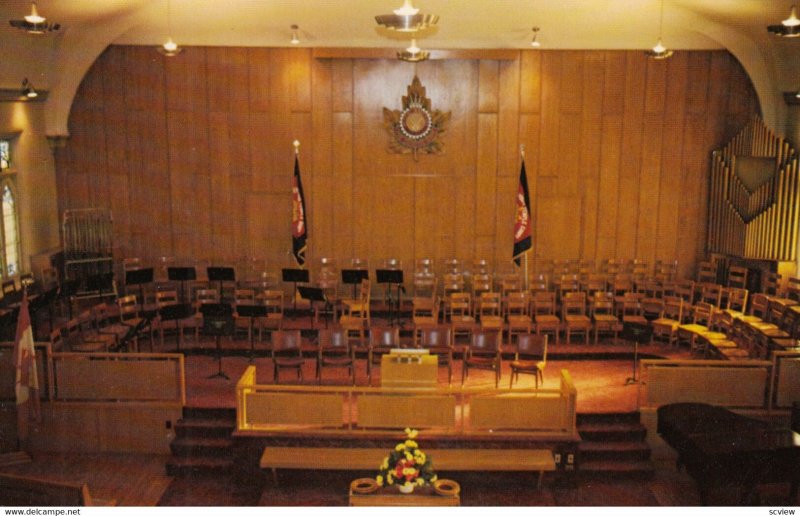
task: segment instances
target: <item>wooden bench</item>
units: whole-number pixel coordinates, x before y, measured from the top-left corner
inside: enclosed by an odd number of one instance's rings
[[[431,449],[426,451],[432,459],[434,470],[438,472],[452,471],[539,471],[537,487],[541,487],[542,479],[545,471],[556,471],[556,466],[552,452],[544,449]],[[262,469],[271,468],[275,477],[277,469],[377,470],[388,451],[381,448],[274,447],[273,447],[266,447],[259,462]]]
[[[45,480],[22,477],[8,474],[0,474],[0,505],[11,506],[116,506],[116,500],[109,500],[95,499],[90,495],[88,487],[85,483],[76,483]]]

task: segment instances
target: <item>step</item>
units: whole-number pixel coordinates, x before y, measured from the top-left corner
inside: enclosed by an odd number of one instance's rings
[[[230,438],[199,438],[195,437],[191,438],[182,437],[180,438],[175,438],[170,445],[173,456],[184,457],[212,457],[227,458],[230,454],[230,449],[233,443]]]
[[[166,474],[170,476],[183,476],[202,475],[206,474],[211,475],[226,474],[234,471],[234,461],[228,458],[214,457],[173,457],[168,458],[166,465]]]
[[[651,449],[646,443],[639,441],[583,441],[579,444],[580,456],[582,461],[606,460],[613,461],[640,460],[645,461],[649,459],[651,454]]]
[[[192,407],[186,406],[183,410],[183,419],[215,419],[228,420],[235,423],[236,419],[236,408],[214,407]]]
[[[577,429],[580,436],[584,441],[643,441],[646,435],[646,428],[640,423],[592,423],[578,425]]]
[[[597,479],[651,479],[654,475],[655,469],[652,463],[648,460],[582,460],[579,466],[579,475],[584,478]]]
[[[180,419],[175,424],[175,433],[177,437],[230,437],[236,426],[234,422],[226,419],[199,419],[192,418],[188,419]]]
[[[618,423],[640,423],[640,414],[637,410],[633,412],[622,412],[600,413],[578,413],[576,416],[576,421],[578,426],[585,424],[592,424],[603,423],[607,424]]]

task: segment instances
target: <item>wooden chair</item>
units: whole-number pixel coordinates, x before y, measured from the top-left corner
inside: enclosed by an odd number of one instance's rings
[[[594,344],[598,344],[600,332],[605,332],[612,333],[615,343],[618,336],[620,322],[618,318],[614,313],[614,301],[613,296],[610,292],[600,291],[596,291],[591,301],[591,317],[594,328]]]
[[[273,332],[272,337],[271,354],[273,362],[274,372],[274,382],[279,384],[279,374],[282,369],[292,369],[296,371],[298,379],[302,381],[303,377],[303,366],[305,361],[302,355],[302,340],[300,330],[281,330]]]
[[[459,292],[451,294],[448,317],[452,328],[453,340],[460,334],[470,334],[474,331],[476,323],[473,313],[472,304],[472,298],[470,292]]]
[[[748,272],[747,268],[738,266],[731,266],[728,271],[727,286],[734,288],[745,289],[747,286],[747,278]]]
[[[452,369],[454,348],[453,341],[453,334],[450,327],[443,326],[425,328],[422,332],[421,338],[417,347],[428,350],[432,354],[437,356],[439,365],[446,365],[448,370],[448,385],[452,385]]]
[[[114,337],[114,342],[109,350],[119,350],[121,344],[128,335],[131,329],[129,326],[116,321],[109,308],[106,303],[99,303],[92,308],[94,319],[96,323],[97,331],[102,334],[107,334]]]
[[[365,341],[366,331],[371,325],[370,312],[370,305],[371,289],[369,279],[363,279],[359,286],[357,299],[351,300],[342,300],[343,308],[339,321],[340,326],[347,331],[348,338],[352,338],[353,333],[357,335],[360,345]]]
[[[517,348],[514,358],[510,364],[510,379],[509,388],[513,387],[514,381],[518,379],[519,374],[530,374],[534,375],[536,388],[539,388],[540,381],[543,385],[543,372],[545,368],[547,359],[547,344],[548,340],[547,336],[527,334],[521,334],[517,340]]]
[[[267,309],[267,313],[265,317],[257,319],[256,323],[258,330],[259,342],[263,341],[263,333],[266,331],[270,332],[274,331],[278,331],[282,329],[284,314],[284,292],[281,290],[268,290],[263,291],[259,297],[261,301]]]
[[[161,348],[164,349],[164,336],[165,330],[174,329],[177,335],[177,349],[180,350],[183,339],[183,328],[191,326],[195,318],[194,312],[188,317],[170,320],[163,319],[160,314],[155,317],[152,322],[153,330],[158,330],[159,334]],[[179,305],[177,290],[165,290],[156,292],[156,308],[159,312],[166,307]]]
[[[700,302],[691,307],[692,322],[687,324],[681,324],[678,328],[678,340],[688,342],[692,353],[705,356],[708,351],[703,340],[698,338],[699,335],[711,331],[711,326],[713,322],[714,307],[707,303]]]
[[[254,321],[249,317],[240,316],[235,308],[240,305],[255,305],[255,291],[252,289],[240,289],[238,288],[234,290],[233,298],[234,334],[238,331],[243,331],[247,333],[248,342],[250,342],[252,337],[252,329],[254,325]]]
[[[462,378],[461,385],[463,386],[468,375],[470,369],[482,369],[494,371],[495,375],[495,387],[499,386],[499,381],[501,376],[502,360],[502,355],[501,336],[499,331],[480,331],[472,334],[470,344],[465,348],[462,361]]]
[[[562,318],[565,328],[565,338],[569,344],[572,333],[583,333],[585,342],[588,345],[591,326],[591,319],[587,316],[586,297],[585,292],[567,292],[562,301]]]
[[[508,332],[508,344],[512,345],[514,335],[530,333],[532,328],[532,321],[530,307],[530,294],[525,291],[514,291],[507,294],[505,304],[505,310]]]
[[[684,301],[681,297],[675,296],[669,296],[664,298],[663,311],[661,316],[651,322],[653,329],[653,338],[666,336],[668,345],[678,345],[678,328],[681,324],[683,319]]]
[[[392,349],[401,347],[399,332],[399,328],[393,327],[384,327],[380,328],[370,328],[367,366],[368,385],[372,384],[372,377],[373,367],[380,364],[382,359],[383,355],[388,354]]]
[[[133,329],[138,329],[136,337],[136,349],[139,349],[138,343],[139,333],[145,331],[149,334],[150,351],[153,352],[153,335],[152,326],[148,319],[139,316],[139,306],[138,301],[135,295],[128,295],[117,299],[119,319],[120,323],[125,325]]]
[[[556,306],[555,293],[551,291],[543,291],[534,293],[532,301],[532,313],[536,329],[537,336],[545,332],[549,332],[553,334],[555,343],[559,344],[559,336],[561,325],[561,320],[556,314]]]
[[[92,310],[88,309],[80,313],[78,317],[81,339],[83,343],[76,351],[108,351],[116,346],[117,340],[115,335],[107,333],[101,333],[98,328],[96,319]]]
[[[413,336],[415,346],[416,345],[422,333],[425,329],[435,327],[439,325],[439,300],[437,296],[432,297],[415,297],[412,301],[412,320],[414,336]]]
[[[322,382],[322,371],[326,368],[346,368],[352,385],[355,385],[355,349],[350,343],[345,332],[341,329],[326,329],[319,330],[318,339],[318,350],[316,366],[316,377],[320,385]]]
[[[503,321],[501,313],[502,300],[500,292],[481,292],[477,308],[480,327],[482,331],[502,331]]]

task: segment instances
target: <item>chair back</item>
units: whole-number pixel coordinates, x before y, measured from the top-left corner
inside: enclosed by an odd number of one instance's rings
[[[219,295],[219,291],[216,289],[200,289],[195,292],[196,298],[196,302],[198,306],[204,304],[215,303],[215,304],[220,302]]]
[[[463,317],[470,316],[472,312],[472,300],[470,293],[466,292],[455,292],[451,294],[449,303],[450,319],[456,318],[457,319]]]
[[[501,309],[501,298],[500,293],[494,292],[482,292],[480,296],[479,313],[484,316],[499,316]]]
[[[156,305],[159,309],[166,306],[178,304],[178,300],[177,291],[173,290],[165,290],[156,292]]]
[[[713,322],[713,318],[714,308],[710,303],[702,302],[697,302],[693,307],[693,322],[696,324],[704,324],[709,327]]]
[[[664,304],[663,317],[676,321],[682,321],[684,308],[684,299],[678,296],[668,296],[664,298]]]
[[[369,340],[371,348],[399,348],[400,346],[399,328],[372,328],[370,331],[370,338]]]
[[[472,334],[468,350],[470,354],[479,354],[486,355],[499,354],[501,349],[501,333],[497,331],[477,331]]]
[[[576,315],[586,315],[586,296],[585,292],[567,292],[562,301],[563,316]]]
[[[746,288],[740,288],[732,287],[728,289],[728,299],[727,308],[730,309],[739,311],[744,313],[746,309],[749,292]]]
[[[512,291],[507,294],[506,301],[506,316],[530,316],[530,297],[528,292],[522,291]]]
[[[251,289],[234,289],[234,305],[253,305],[255,302],[255,291]]]
[[[611,315],[614,311],[614,300],[611,292],[600,291],[596,291],[592,299],[591,308],[592,315]]]
[[[450,327],[440,326],[442,327],[428,328],[424,329],[422,333],[422,338],[420,342],[420,347],[429,349],[452,348],[452,333]]]
[[[750,314],[761,318],[762,319],[766,319],[768,316],[769,303],[769,299],[766,294],[757,293],[752,296],[751,304],[750,309]]]
[[[539,359],[544,362],[546,362],[547,356],[547,347],[548,339],[547,335],[525,334],[518,335],[516,359],[525,359],[529,360],[534,359]]]
[[[277,330],[272,333],[272,350],[273,356],[279,354],[294,354],[301,355],[301,350],[302,340],[300,330]]]
[[[119,312],[120,320],[124,321],[129,319],[138,318],[138,303],[135,295],[127,295],[129,296],[124,296],[117,299],[117,303],[119,308]]]
[[[267,307],[267,313],[283,314],[284,291],[280,290],[264,290],[261,296],[263,304]]]
[[[536,315],[555,315],[556,308],[555,297],[555,293],[550,291],[541,291],[535,293],[532,302],[532,312]]]
[[[332,350],[341,350],[342,352],[350,350],[350,343],[345,331],[337,328],[338,329],[325,329],[319,330],[319,346],[321,351]]]

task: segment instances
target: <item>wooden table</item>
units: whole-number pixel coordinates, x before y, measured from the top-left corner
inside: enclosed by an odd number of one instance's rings
[[[412,494],[403,494],[399,492],[396,486],[389,486],[380,488],[375,492],[367,494],[354,493],[351,488],[349,495],[349,506],[401,506],[432,507],[445,507],[460,506],[460,495],[441,495],[437,493],[432,486],[427,485],[421,487],[417,486]]]

